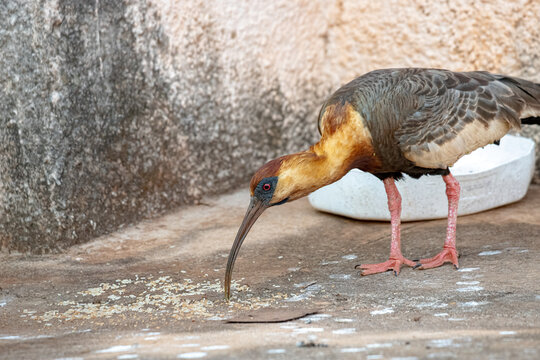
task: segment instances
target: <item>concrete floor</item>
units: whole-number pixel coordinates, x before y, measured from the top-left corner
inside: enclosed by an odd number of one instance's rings
[[[426,271],[404,268],[398,278],[389,273],[361,277],[353,265],[387,260],[391,229],[388,223],[355,221],[314,211],[305,199],[268,210],[253,227],[239,255],[233,277],[235,281],[232,300],[229,304],[223,298],[222,281],[229,250],[248,203],[248,194],[244,191],[206,200],[206,204],[189,207],[71,249],[62,254],[45,256],[4,256],[0,258],[0,358],[97,359],[193,358],[216,359],[292,358],[409,359],[540,359],[540,253],[540,186],[531,186],[525,199],[515,204],[458,219],[459,272],[449,265]],[[404,255],[412,259],[432,256],[441,249],[445,232],[445,220],[404,223],[402,233]],[[280,323],[230,324],[222,320],[249,315],[256,320],[311,312],[319,313],[292,321]]]

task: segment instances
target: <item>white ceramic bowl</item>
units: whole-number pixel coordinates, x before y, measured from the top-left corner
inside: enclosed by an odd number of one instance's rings
[[[450,170],[461,185],[461,194],[457,215],[464,215],[482,211],[518,201],[524,197],[533,175],[535,160],[534,142],[528,138],[507,135],[501,139],[500,145],[489,145],[461,158]],[[309,195],[309,200],[312,206],[319,210],[357,219],[372,220],[390,220],[386,195],[382,181],[370,174],[354,169],[338,181],[320,189]],[[407,221],[442,218],[447,218],[447,201],[444,183],[441,176],[425,176],[416,180],[405,175],[405,179],[396,183],[402,197],[402,220]]]

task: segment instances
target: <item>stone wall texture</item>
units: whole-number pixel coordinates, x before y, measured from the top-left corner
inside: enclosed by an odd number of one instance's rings
[[[372,69],[390,67],[438,67],[456,70],[485,70],[517,76],[540,82],[540,1],[509,1],[347,0],[339,1],[136,0],[9,0],[0,2],[0,249],[39,253],[57,251],[182,204],[196,202],[202,195],[222,193],[246,184],[255,169],[270,158],[304,148],[317,140],[316,117],[324,98],[342,84]],[[527,134],[538,137],[540,132],[528,129]]]

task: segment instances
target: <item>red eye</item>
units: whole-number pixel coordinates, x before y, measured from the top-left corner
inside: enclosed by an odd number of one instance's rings
[[[265,183],[262,188],[264,191],[269,191],[271,189],[271,185],[267,183]]]

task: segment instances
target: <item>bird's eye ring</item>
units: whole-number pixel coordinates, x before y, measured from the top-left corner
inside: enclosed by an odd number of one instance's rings
[[[262,187],[263,190],[265,191],[269,191],[271,189],[271,185],[267,183],[265,183]]]

